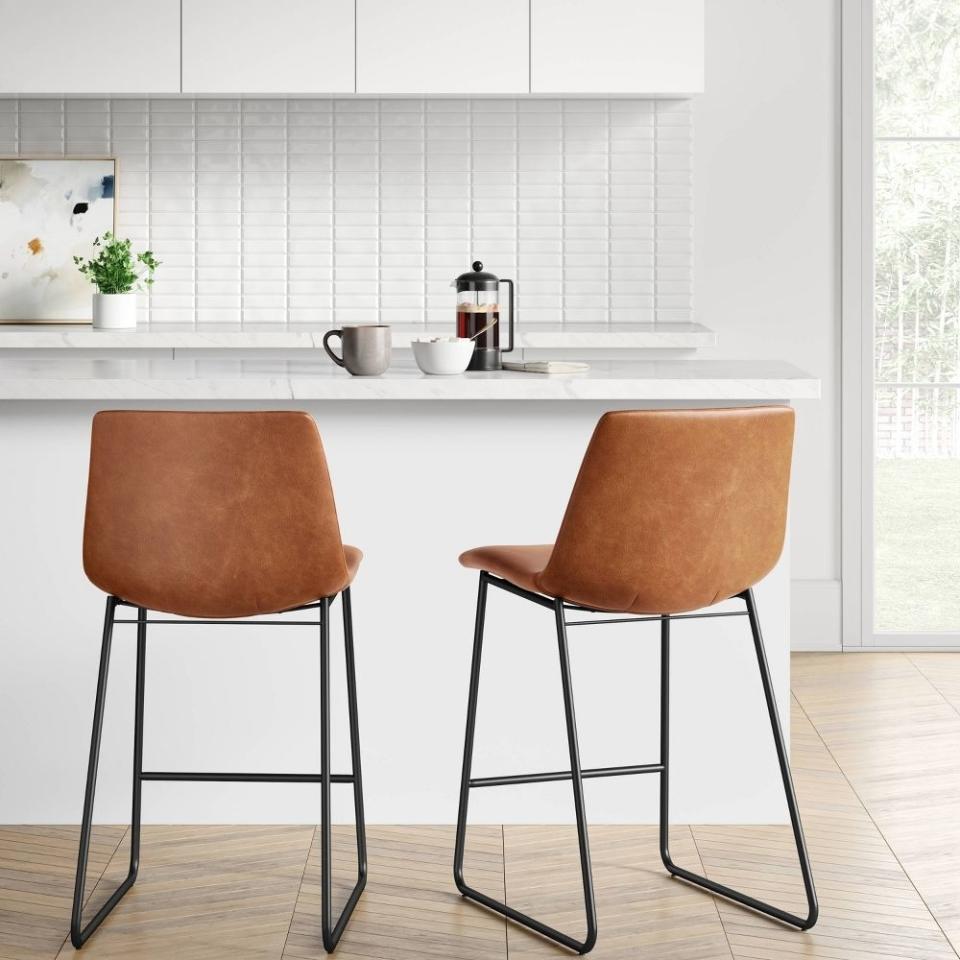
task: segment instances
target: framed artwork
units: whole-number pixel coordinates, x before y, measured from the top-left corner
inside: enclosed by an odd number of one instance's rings
[[[91,256],[94,238],[115,229],[116,181],[116,160],[111,158],[0,158],[0,323],[91,323],[93,286],[78,271],[73,261],[74,255]]]

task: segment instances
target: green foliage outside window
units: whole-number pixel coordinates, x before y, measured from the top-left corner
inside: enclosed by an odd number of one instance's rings
[[[960,137],[960,0],[878,0],[876,8],[875,82],[876,86],[875,269],[874,373],[878,387],[878,416],[889,415],[894,435],[878,435],[879,455],[960,455],[960,410],[955,389],[914,388],[884,389],[881,384],[954,383],[960,381],[960,142],[933,138]]]

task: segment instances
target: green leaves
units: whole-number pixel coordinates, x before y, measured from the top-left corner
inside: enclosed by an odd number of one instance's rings
[[[150,287],[154,282],[153,273],[160,264],[149,249],[134,256],[131,249],[131,241],[118,239],[110,232],[105,232],[102,237],[96,237],[92,245],[100,251],[94,259],[88,259],[78,256],[73,258],[78,268],[102,294],[116,294],[127,293],[140,288],[140,283]]]
[[[957,135],[960,131],[960,4],[953,0],[877,0],[875,7],[875,49],[876,131],[880,136]]]

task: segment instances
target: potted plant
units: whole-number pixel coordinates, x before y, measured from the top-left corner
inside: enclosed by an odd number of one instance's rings
[[[136,303],[137,291],[142,289],[141,285],[152,286],[154,270],[160,265],[150,250],[134,255],[131,250],[131,241],[118,239],[109,231],[93,241],[94,248],[98,248],[98,255],[91,260],[75,255],[74,260],[80,272],[86,276],[98,291],[93,294],[93,327],[97,329],[111,329],[134,328],[136,324]]]

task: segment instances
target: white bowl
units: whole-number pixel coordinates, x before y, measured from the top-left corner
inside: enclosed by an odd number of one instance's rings
[[[474,342],[469,339],[450,338],[439,340],[412,340],[412,348],[417,365],[426,375],[454,375],[463,373],[469,364],[474,353]]]

